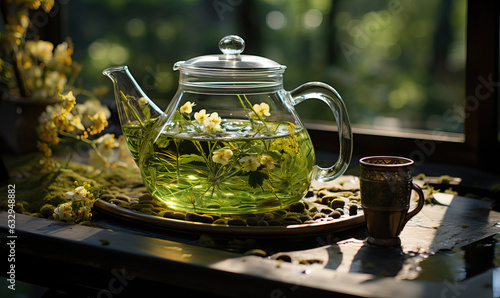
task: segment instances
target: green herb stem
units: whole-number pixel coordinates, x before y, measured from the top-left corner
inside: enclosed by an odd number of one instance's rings
[[[127,106],[129,110],[140,124],[143,129],[145,126],[143,122],[137,113],[137,112],[132,106],[130,103],[129,99],[126,97],[122,91],[120,91],[120,96],[121,94],[122,101],[124,101]]]

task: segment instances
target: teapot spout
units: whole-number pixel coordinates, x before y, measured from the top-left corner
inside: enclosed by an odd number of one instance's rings
[[[107,76],[112,80],[114,87],[114,92],[121,126],[134,125],[138,125],[145,127],[146,123],[151,120],[156,119],[163,113],[146,95],[139,86],[131,74],[127,66],[121,66],[108,68],[103,71],[103,75]]]
[[[121,127],[132,156],[137,163],[139,158],[139,154],[144,140],[154,124],[163,113],[146,95],[141,89],[130,73],[127,66],[107,68],[102,73],[112,80],[114,87],[114,91]]]

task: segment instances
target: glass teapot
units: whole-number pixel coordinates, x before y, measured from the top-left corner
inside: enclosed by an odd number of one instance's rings
[[[237,36],[231,35],[223,38],[218,45],[223,54],[202,56],[175,63],[174,70],[180,70],[179,86],[177,92],[164,113],[143,93],[126,66],[109,68],[102,72],[113,81],[118,111],[122,130],[133,157],[140,169],[143,180],[149,193],[175,210],[203,213],[242,214],[267,212],[285,207],[300,200],[307,192],[312,179],[324,182],[331,181],[344,173],[351,159],[352,147],[351,127],[345,105],[336,90],[326,84],[317,82],[306,83],[290,92],[283,90],[283,74],[286,67],[266,58],[241,54],[244,49],[244,40]],[[320,99],[331,109],[337,123],[340,148],[338,160],[330,168],[323,168],[316,165],[313,145],[306,129],[293,107],[303,100]]]

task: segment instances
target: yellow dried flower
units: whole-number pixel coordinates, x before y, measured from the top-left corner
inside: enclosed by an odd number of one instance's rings
[[[29,9],[36,10],[41,6],[43,10],[47,13],[53,8],[54,4],[54,0],[18,0],[16,1],[18,5],[23,4]]]
[[[40,7],[41,3],[41,1],[39,0],[20,0],[15,1],[19,4],[23,4],[23,1],[29,9],[36,10]]]
[[[49,148],[48,144],[43,142],[38,141],[37,143],[37,147],[39,150],[40,151],[44,153],[44,156],[48,158],[52,156],[52,152],[51,148]]]
[[[42,168],[49,171],[53,170],[54,166],[54,162],[52,158],[44,156],[40,161],[40,164],[44,167]]]
[[[40,61],[44,63],[48,63],[52,58],[52,52],[54,47],[52,43],[45,41],[41,40],[33,41],[35,40],[30,40],[26,42],[25,46],[29,53],[35,58]]]
[[[23,32],[27,28],[30,22],[29,17],[26,11],[20,11],[19,14],[18,19],[19,17],[19,25],[23,28]]]
[[[54,4],[54,0],[41,0],[42,9],[47,13],[53,8]]]
[[[94,135],[99,133],[103,131],[108,125],[108,123],[105,115],[102,111],[98,111],[95,115],[91,117],[92,122],[93,120],[93,124],[88,130],[88,131],[90,135]]]
[[[66,41],[61,43],[55,48],[52,61],[51,60],[50,65],[56,69],[59,69],[72,64],[72,61],[71,56],[73,52],[72,44]]]
[[[59,143],[58,133],[58,129],[54,122],[52,121],[45,121],[40,124],[37,129],[40,140],[44,142],[49,144],[56,145]]]
[[[47,143],[43,142],[37,141],[37,147],[41,152],[45,152],[48,148],[48,147]]]

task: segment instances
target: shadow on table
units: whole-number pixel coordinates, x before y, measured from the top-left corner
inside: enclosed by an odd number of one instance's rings
[[[499,214],[491,210],[488,202],[457,196],[450,196],[449,200],[445,202],[447,206],[428,206],[429,210],[425,214],[422,230],[424,234],[415,233],[404,240],[405,254],[402,247],[382,247],[369,244],[365,241],[356,253],[349,268],[349,272],[372,274],[378,276],[388,276],[392,277],[403,274],[402,270],[406,262],[415,265],[407,268],[413,270],[419,267],[419,271],[413,278],[437,281],[443,281],[447,280],[460,281],[477,275],[494,267],[495,251],[498,241],[494,235],[500,231],[498,224],[500,218]],[[408,251],[408,241],[417,241],[425,253],[420,258],[418,251]],[[432,238],[424,239],[425,234],[429,233],[433,232]],[[432,227],[431,223],[436,223],[436,227]]]
[[[446,211],[437,230],[430,246],[431,251],[448,254],[454,251],[463,251],[464,264],[465,278],[469,278],[494,267],[495,251],[495,244],[497,241],[493,235],[500,233],[500,213],[491,210],[491,202],[457,196],[453,196],[450,200],[445,202],[447,206]]]
[[[349,272],[356,273],[363,273],[372,274],[378,276],[390,276],[392,277],[397,275],[403,267],[406,258],[402,250],[401,246],[397,247],[380,247],[369,244],[365,242],[362,247],[358,251],[354,257]]]

